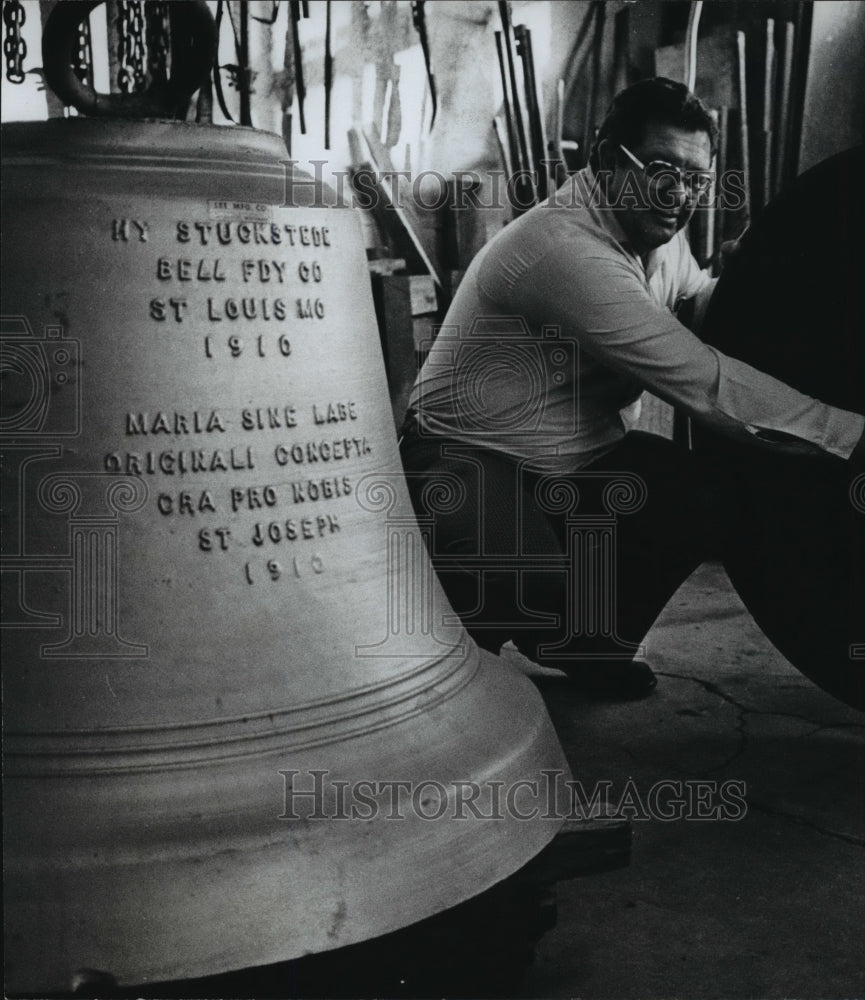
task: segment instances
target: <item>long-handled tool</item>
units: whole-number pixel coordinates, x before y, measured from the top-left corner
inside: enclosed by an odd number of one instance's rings
[[[499,0],[499,11],[502,27],[502,43],[506,56],[512,108],[521,164],[529,171],[533,169],[532,159],[529,151],[524,124],[516,75],[512,41],[512,33],[510,11],[510,5],[508,0]],[[533,187],[530,182],[528,186]]]
[[[737,31],[737,46],[738,90],[740,118],[741,158],[746,201],[745,208],[746,218],[750,221],[750,178],[749,135],[747,101],[746,54],[746,39],[744,31]]]
[[[431,100],[431,109],[430,132],[432,129],[435,121],[437,109],[437,93],[434,72],[433,74],[425,17],[425,0],[412,0],[411,7],[413,22],[414,26],[418,33],[425,63],[427,78]]]
[[[531,40],[531,31],[524,25],[515,25],[514,30],[518,52],[523,64],[524,85],[529,123],[529,132],[533,165],[537,173],[537,195],[540,200],[545,199],[549,191],[548,162],[546,158],[546,137],[536,79]]]
[[[331,35],[331,0],[326,0],[326,19],[324,65],[324,97],[325,101],[324,114],[324,148],[330,150],[330,133],[331,99],[333,79],[333,65]]]
[[[509,177],[516,171],[523,169],[516,137],[506,69],[502,44],[502,35],[500,31],[495,31],[495,40],[502,84],[504,117],[508,143],[509,161],[506,165],[507,172]]]
[[[294,77],[301,134],[306,134],[306,127],[304,107],[306,92],[303,70],[302,53],[299,30],[300,19],[309,17],[308,3],[304,0],[290,0],[290,16],[292,27],[292,33],[294,68]]]

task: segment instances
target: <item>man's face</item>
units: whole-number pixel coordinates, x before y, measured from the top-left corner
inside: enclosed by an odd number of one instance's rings
[[[607,192],[609,202],[617,210],[617,219],[638,253],[645,253],[667,243],[691,219],[697,199],[684,183],[677,183],[669,172],[650,180],[622,150],[607,142],[601,165],[612,172]],[[709,135],[703,131],[688,131],[667,125],[648,123],[641,143],[628,150],[645,165],[653,161],[662,161],[685,170],[708,171],[711,165],[711,149]]]

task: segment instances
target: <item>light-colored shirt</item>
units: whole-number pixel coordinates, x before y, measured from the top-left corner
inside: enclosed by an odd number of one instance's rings
[[[703,343],[673,315],[680,301],[695,298],[699,317],[715,283],[695,262],[683,232],[644,258],[633,251],[612,209],[605,206],[589,169],[577,173],[548,200],[509,225],[481,250],[466,273],[415,384],[409,403],[423,435],[441,435],[538,462],[548,469],[565,472],[584,467],[614,447],[629,429],[641,391],[647,390],[718,431],[748,439],[790,435],[847,459],[865,431],[865,417],[827,405]]]

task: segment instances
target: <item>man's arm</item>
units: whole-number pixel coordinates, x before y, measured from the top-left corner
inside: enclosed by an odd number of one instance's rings
[[[623,262],[601,253],[585,253],[575,260],[556,246],[532,264],[515,284],[500,278],[494,269],[484,269],[478,278],[486,291],[534,326],[554,324],[601,363],[635,380],[648,390],[723,433],[785,450],[784,437],[791,436],[841,458],[849,458],[865,432],[865,417],[830,406],[797,391],[773,378],[704,344],[652,298],[639,276]]]

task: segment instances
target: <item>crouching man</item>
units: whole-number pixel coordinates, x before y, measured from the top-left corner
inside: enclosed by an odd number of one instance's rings
[[[713,280],[695,264],[683,231],[701,196],[710,195],[718,130],[704,105],[681,84],[658,78],[638,83],[617,95],[598,133],[588,165],[549,198],[508,226],[485,246],[470,266],[414,387],[400,445],[411,494],[419,514],[434,518],[431,555],[449,599],[477,643],[496,652],[508,639],[536,663],[564,670],[585,692],[602,697],[633,698],[648,694],[657,683],[649,665],[637,655],[639,644],[673,593],[701,561],[718,551],[715,533],[724,485],[706,462],[666,438],[631,429],[642,390],[648,390],[709,427],[757,446],[804,452],[824,451],[845,460],[863,451],[864,416],[828,406],[704,344],[677,317],[686,305],[697,324],[712,292]]]

